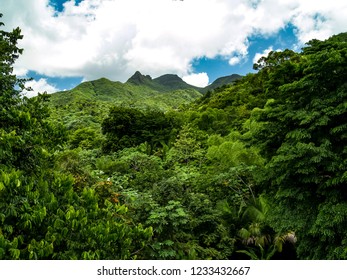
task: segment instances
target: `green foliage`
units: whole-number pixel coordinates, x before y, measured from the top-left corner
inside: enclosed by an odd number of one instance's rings
[[[0,103],[2,107],[0,118],[1,126],[5,125],[4,117],[9,109],[10,113],[13,110],[12,106],[18,104],[20,100],[19,101],[20,90],[15,90],[15,86],[18,86],[20,88],[24,88],[24,84],[25,80],[18,80],[15,75],[12,74],[13,69],[13,65],[16,60],[23,51],[23,50],[17,47],[18,40],[22,39],[21,30],[17,28],[9,32],[0,29],[0,90],[1,94],[0,99]],[[0,21],[0,26],[4,25]],[[0,18],[3,16],[0,14]]]
[[[106,135],[106,140],[103,146],[104,152],[117,151],[126,148],[133,147],[145,142],[148,144],[148,153],[151,153],[164,143],[169,143],[172,137],[174,126],[173,120],[162,112],[157,110],[148,110],[144,112],[134,108],[114,107],[110,110],[109,117],[105,119],[102,124],[102,132]]]
[[[80,147],[84,149],[94,149],[99,147],[102,140],[101,136],[100,138],[100,133],[94,129],[90,127],[84,127],[86,128],[82,128],[78,129],[71,134],[69,141],[71,148],[76,148]]]
[[[1,169],[12,168],[19,168],[28,172],[35,173],[48,158],[48,154],[47,150],[55,148],[60,145],[65,136],[63,129],[58,125],[53,125],[45,120],[48,114],[47,107],[43,104],[47,101],[47,95],[40,95],[35,99],[29,99],[20,95],[20,89],[23,89],[25,80],[19,80],[12,73],[13,68],[12,65],[22,52],[16,45],[18,40],[22,38],[19,27],[11,32],[0,31],[0,133],[0,165]]]
[[[66,171],[76,176],[81,171],[78,165],[79,153],[68,151],[61,151],[66,137],[66,131],[60,123],[48,121],[49,111],[46,104],[48,96],[44,94],[32,99],[20,96],[20,90],[23,86],[24,81],[18,80],[12,73],[12,64],[21,52],[16,46],[17,40],[21,39],[20,30],[16,29],[11,32],[0,31],[0,80],[0,168],[0,259],[125,259],[136,258],[136,253],[144,247],[152,235],[152,228],[144,228],[140,225],[132,225],[125,206],[107,201],[100,203],[100,199],[93,190],[84,184],[76,191],[76,181],[69,174],[65,175]]]
[[[205,89],[193,88],[175,75],[166,75],[153,79],[138,72],[125,83],[112,82],[104,78],[83,83],[72,90],[51,95],[43,94],[31,99],[20,96],[25,83],[12,74],[12,66],[22,51],[17,46],[17,41],[22,38],[19,28],[10,32],[0,31],[0,259],[294,259],[347,259],[347,209],[345,188],[347,175],[346,111],[347,87],[345,76],[347,69],[347,34],[340,34],[325,41],[311,40],[300,54],[290,50],[272,52],[254,65],[258,72],[244,77],[235,76],[223,77]]]
[[[250,74],[231,85],[225,86],[218,88],[206,95],[196,101],[194,105],[194,110],[190,117],[192,122],[196,122],[200,129],[205,130],[211,134],[215,133],[224,136],[228,134],[231,130],[244,132],[243,125],[250,117],[252,109],[259,107],[263,107],[266,102],[266,95],[263,90],[264,81],[260,75]]]
[[[201,94],[191,86],[185,89],[180,87],[177,89],[165,87],[165,92],[142,83],[138,85],[130,82],[125,83],[115,82],[103,78],[98,80],[89,82],[85,82],[71,90],[52,94],[50,105],[53,110],[53,118],[62,120],[68,128],[74,130],[90,126],[100,129],[103,118],[106,118],[109,111],[113,106],[142,109],[141,110],[153,109],[161,111],[167,111],[173,108],[177,108],[194,100],[202,96]]]
[[[344,212],[341,208],[347,198],[343,189],[346,183],[345,171],[347,167],[346,163],[346,102],[347,94],[346,82],[343,76],[347,68],[347,43],[345,39],[345,33],[323,42],[316,40],[309,42],[301,55],[290,52],[275,54],[264,60],[265,64],[259,74],[266,76],[268,80],[264,90],[274,98],[263,110],[259,110],[255,115],[256,119],[261,125],[254,132],[254,138],[267,159],[267,171],[264,177],[264,189],[276,199],[274,205],[273,221],[276,228],[281,231],[294,229],[298,237],[298,253],[301,258],[327,259],[334,258],[345,258],[344,252],[346,236]],[[330,218],[332,215],[338,217],[340,222]],[[326,205],[330,205],[327,213]],[[272,63],[273,57],[277,62]],[[341,255],[336,254],[341,251]]]
[[[214,165],[218,165],[219,169],[222,170],[228,169],[231,167],[240,166],[238,165],[244,164],[248,166],[262,166],[263,162],[262,158],[259,155],[259,153],[255,147],[246,147],[244,143],[241,140],[241,136],[237,136],[239,133],[230,133],[227,137],[223,138],[217,135],[213,135],[209,137],[208,141],[209,145],[206,156]]]
[[[45,174],[43,178],[36,179],[25,176],[20,171],[11,171],[11,173],[1,173],[0,180],[1,189],[0,206],[2,215],[0,227],[2,229],[0,237],[1,243],[1,259],[12,259],[97,259],[130,258],[135,251],[144,246],[144,242],[152,234],[150,229],[143,229],[140,225],[135,227],[129,226],[126,216],[126,207],[119,205],[107,204],[102,208],[98,207],[97,198],[91,189],[85,189],[79,196],[73,189],[73,182],[70,177],[65,177],[60,174]]]
[[[201,146],[203,144],[198,140],[206,138],[204,134],[195,129],[189,125],[185,125],[181,130],[177,137],[176,141],[167,156],[167,163],[171,165],[175,163],[182,163],[186,165],[189,164],[201,165],[204,158],[204,151]]]
[[[268,260],[274,257],[276,253],[281,253],[285,244],[293,246],[297,240],[294,232],[290,231],[283,233],[278,233],[276,234],[269,224],[268,217],[270,210],[270,206],[264,196],[260,196],[257,198],[253,197],[244,208],[241,215],[244,226],[239,230],[238,234],[242,244],[246,249],[236,251],[239,253],[245,254],[252,259],[264,259]]]
[[[150,212],[147,222],[147,224],[154,228],[154,242],[152,246],[153,250],[153,258],[157,254],[160,259],[164,259],[177,258],[176,253],[181,253],[171,247],[176,243],[170,240],[172,239],[177,240],[180,236],[185,234],[179,234],[184,232],[184,228],[188,222],[188,215],[185,211],[180,202],[171,200],[166,206],[162,207],[158,207]]]

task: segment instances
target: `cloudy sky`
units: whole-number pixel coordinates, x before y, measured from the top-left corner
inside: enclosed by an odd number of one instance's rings
[[[179,0],[0,0],[0,13],[3,13],[3,21],[7,30],[20,26],[24,37],[19,44],[25,51],[15,65],[15,73],[21,76],[25,75],[35,78],[30,84],[36,91],[52,92],[72,88],[82,81],[97,79],[103,77],[113,80],[124,82],[137,70],[154,78],[167,73],[177,74],[187,82],[199,86],[205,86],[219,77],[235,73],[244,74],[251,72],[253,63],[259,58],[272,50],[283,50],[287,48],[299,51],[303,44],[313,38],[324,40],[334,34],[347,31],[347,0]]]

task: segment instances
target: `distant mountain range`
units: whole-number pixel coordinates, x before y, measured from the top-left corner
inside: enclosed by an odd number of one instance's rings
[[[189,84],[183,81],[178,75],[168,74],[153,79],[148,75],[143,75],[138,71],[124,83],[111,81],[105,78],[84,82],[70,90],[51,94],[50,103],[52,119],[60,120],[65,124],[68,129],[74,130],[86,127],[93,127],[98,130],[102,121],[108,114],[109,110],[112,106],[119,106],[134,107],[140,109],[144,109],[153,108],[165,111],[176,109],[201,97],[209,91],[221,86],[232,83],[242,77],[238,75],[232,75],[220,78],[205,88],[200,88]]]
[[[55,93],[51,95],[51,104],[56,108],[61,108],[68,105],[70,108],[77,104],[84,104],[89,107],[91,103],[102,103],[106,106],[116,105],[133,106],[140,108],[156,107],[162,110],[166,110],[174,108],[178,108],[181,104],[186,104],[200,97],[208,91],[224,85],[230,84],[241,78],[242,76],[235,74],[228,76],[219,78],[205,88],[196,87],[185,82],[178,76],[173,74],[169,74],[163,75],[157,78],[153,79],[148,75],[144,75],[137,71],[124,83],[111,81],[105,78],[101,78],[97,80],[83,82],[71,90]]]
[[[178,76],[174,74],[166,74],[154,79],[153,79],[148,75],[142,75],[138,70],[133,76],[128,79],[126,83],[130,83],[136,85],[145,85],[155,90],[162,91],[168,91],[188,89],[193,89],[202,93],[206,93],[208,90],[212,90],[218,87],[225,85],[230,84],[243,77],[242,76],[235,74],[223,77],[218,78],[211,84],[203,88],[194,86],[189,84],[184,81]]]

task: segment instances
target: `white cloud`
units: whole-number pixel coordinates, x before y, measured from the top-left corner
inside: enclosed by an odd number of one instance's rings
[[[253,63],[257,63],[259,59],[263,57],[267,57],[270,52],[273,51],[273,47],[271,45],[270,47],[266,49],[261,53],[257,53],[255,54],[253,59]],[[281,50],[276,50],[279,51]]]
[[[347,1],[343,0],[328,1],[324,0],[265,0],[261,1],[251,0],[187,0],[183,1],[161,0],[85,0],[75,7],[73,0],[64,3],[65,10],[57,14],[48,4],[49,0],[18,0],[14,1],[2,1],[1,6],[7,28],[20,26],[25,36],[21,43],[24,53],[16,63],[16,71],[24,72],[30,69],[49,76],[83,76],[85,80],[94,79],[101,77],[124,81],[137,70],[154,77],[166,73],[175,73],[181,76],[185,76],[192,72],[191,59],[202,57],[213,58],[217,56],[223,57],[232,65],[241,62],[248,54],[248,38],[253,35],[267,36],[275,34],[290,22],[294,25],[300,42],[306,42],[312,38],[325,39],[333,34],[346,31]]]
[[[292,22],[298,28],[298,37],[301,42],[305,43],[313,38],[323,40],[334,34],[346,31],[347,27],[346,21],[347,15],[347,1],[343,0],[325,1],[319,1],[310,0],[306,1],[301,1],[299,6],[292,18]]]
[[[191,85],[193,85],[199,87],[206,87],[209,83],[209,78],[207,74],[208,73],[203,72],[202,73],[192,74],[187,75],[182,77],[183,80],[187,83]]]
[[[17,67],[13,69],[13,74],[20,77],[26,77],[28,73],[28,69],[24,68],[21,68]]]
[[[28,97],[30,98],[31,97],[38,95],[38,93],[42,93],[46,92],[49,93],[53,93],[59,91],[56,87],[48,83],[46,79],[42,78],[38,80],[32,80],[25,83],[25,86],[32,89],[32,91],[24,91],[23,94]]]
[[[232,57],[229,59],[229,64],[232,65],[237,65],[239,62],[240,64],[241,58],[242,57],[236,56]]]

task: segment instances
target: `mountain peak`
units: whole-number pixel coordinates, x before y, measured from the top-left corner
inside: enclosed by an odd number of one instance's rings
[[[141,74],[139,71],[136,71],[133,76],[130,77],[127,81],[127,83],[131,83],[137,85],[141,85],[150,83],[152,80],[151,76],[147,75],[146,76]]]
[[[176,74],[165,74],[159,77],[152,79],[151,76],[142,74],[137,70],[125,83],[137,86],[145,86],[150,88],[154,90],[166,92],[169,91],[180,90],[193,89],[205,94],[208,90],[212,90],[218,87],[225,85],[234,83],[238,79],[242,78],[242,76],[235,74],[218,78],[213,83],[208,86],[204,88],[194,86],[187,83],[180,77]]]
[[[221,86],[225,85],[232,84],[236,81],[242,78],[242,76],[237,74],[231,74],[233,75],[225,76],[221,77],[216,79],[213,83],[204,88],[203,92],[205,93],[209,90],[212,90]]]
[[[197,89],[197,88],[193,86],[188,84],[179,77],[178,75],[174,74],[166,74],[154,79],[153,81],[168,89],[172,90],[183,89],[193,89],[191,88]]]

